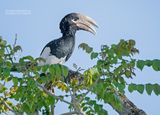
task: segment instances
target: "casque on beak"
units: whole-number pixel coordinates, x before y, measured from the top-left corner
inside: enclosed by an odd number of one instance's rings
[[[98,28],[98,26],[95,21],[91,18],[90,17],[79,14],[78,15],[79,19],[76,21],[74,21],[74,22],[78,28],[80,30],[84,30],[90,32],[95,35],[96,34],[96,30],[95,27]]]

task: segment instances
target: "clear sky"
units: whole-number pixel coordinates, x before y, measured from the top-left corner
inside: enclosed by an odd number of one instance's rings
[[[94,47],[95,50],[99,50],[102,43],[109,45],[113,43],[117,43],[121,39],[132,39],[136,40],[137,45],[135,46],[140,50],[140,54],[135,56],[136,59],[160,59],[160,52],[159,48],[160,38],[160,0],[96,0],[92,1],[80,0],[58,0],[56,1],[50,0],[1,0],[0,2],[0,35],[4,37],[9,43],[13,43],[15,33],[19,34],[18,35],[18,42],[23,48],[23,53],[19,56],[30,55],[38,57],[42,49],[46,43],[61,36],[59,28],[59,23],[62,17],[67,14],[73,12],[79,12],[87,15],[93,18],[98,22],[99,28],[97,31],[97,35],[93,36],[92,34],[85,32],[81,31],[76,34],[76,46],[73,54],[69,60],[66,64],[71,67],[74,62],[79,66],[83,68],[91,67],[95,62],[91,61],[88,55],[81,50],[77,48],[78,44],[85,42]],[[160,108],[160,98],[153,93],[150,97],[147,94],[141,95],[135,92],[131,93],[126,92],[126,94],[130,100],[132,100],[138,107],[143,109],[149,115],[159,115],[160,113],[159,106]],[[136,70],[137,76],[128,82],[137,83],[160,83],[160,72],[155,72],[148,68],[146,68],[143,72]],[[57,115],[63,112],[63,104],[57,106],[56,113]],[[110,115],[117,115],[117,113],[112,110],[111,107],[107,106]]]

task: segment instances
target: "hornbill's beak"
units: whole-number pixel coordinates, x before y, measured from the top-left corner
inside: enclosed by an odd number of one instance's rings
[[[74,23],[75,23],[79,30],[83,30],[91,32],[92,34],[96,34],[96,31],[95,26],[97,29],[98,26],[95,21],[91,18],[90,17],[79,14],[78,15],[79,19],[75,21],[74,19]]]

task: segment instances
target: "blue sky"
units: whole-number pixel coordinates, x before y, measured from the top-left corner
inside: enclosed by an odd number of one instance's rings
[[[79,66],[83,68],[91,67],[95,62],[90,60],[88,55],[81,50],[77,48],[78,44],[85,42],[94,47],[95,50],[99,50],[102,43],[109,45],[113,43],[117,43],[121,39],[132,39],[136,40],[137,45],[135,46],[140,50],[140,54],[135,56],[136,59],[160,59],[160,53],[159,49],[160,37],[160,1],[158,0],[123,0],[119,1],[115,0],[96,0],[92,1],[80,0],[69,1],[63,0],[59,0],[55,1],[51,0],[44,1],[40,0],[0,0],[0,35],[4,38],[10,43],[14,43],[14,36],[16,32],[18,35],[18,42],[23,48],[22,54],[17,56],[31,55],[35,57],[38,57],[42,49],[46,43],[61,36],[59,28],[59,22],[63,16],[69,13],[74,12],[79,12],[87,15],[93,18],[97,21],[99,27],[95,36],[89,33],[81,31],[77,32],[76,37],[76,46],[74,52],[72,56],[66,64],[71,68],[74,62]],[[147,94],[141,95],[135,92],[130,94],[131,93],[126,92],[126,94],[130,100],[131,100],[140,108],[141,108],[149,114],[147,115],[159,115],[159,106],[160,98],[154,95],[148,96]],[[160,83],[160,72],[155,72],[148,68],[146,68],[143,72],[136,70],[137,76],[128,82],[139,83]],[[8,12],[12,10],[16,10],[28,12],[29,13],[25,15],[21,13],[13,15]],[[60,114],[62,110],[63,103],[56,108],[56,114]],[[108,106],[106,107],[111,115],[118,115]]]

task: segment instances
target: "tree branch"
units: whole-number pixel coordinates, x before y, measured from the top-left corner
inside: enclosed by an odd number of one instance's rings
[[[133,104],[134,103],[130,101],[124,94],[119,94],[118,92],[118,95],[123,107],[122,110],[122,111],[118,109],[114,106],[114,103],[109,103],[113,108],[115,110],[121,115],[147,115],[143,110],[138,108],[137,106]],[[76,71],[70,70],[69,71],[70,73],[68,74],[72,76],[67,76],[72,78],[74,76],[75,77],[76,76],[81,79],[83,75],[80,73]]]
[[[132,103],[134,102],[132,102],[124,95],[119,95],[121,101],[123,106],[123,111],[122,112],[117,110],[117,112],[121,115],[147,115],[143,110],[138,108],[137,106]]]

